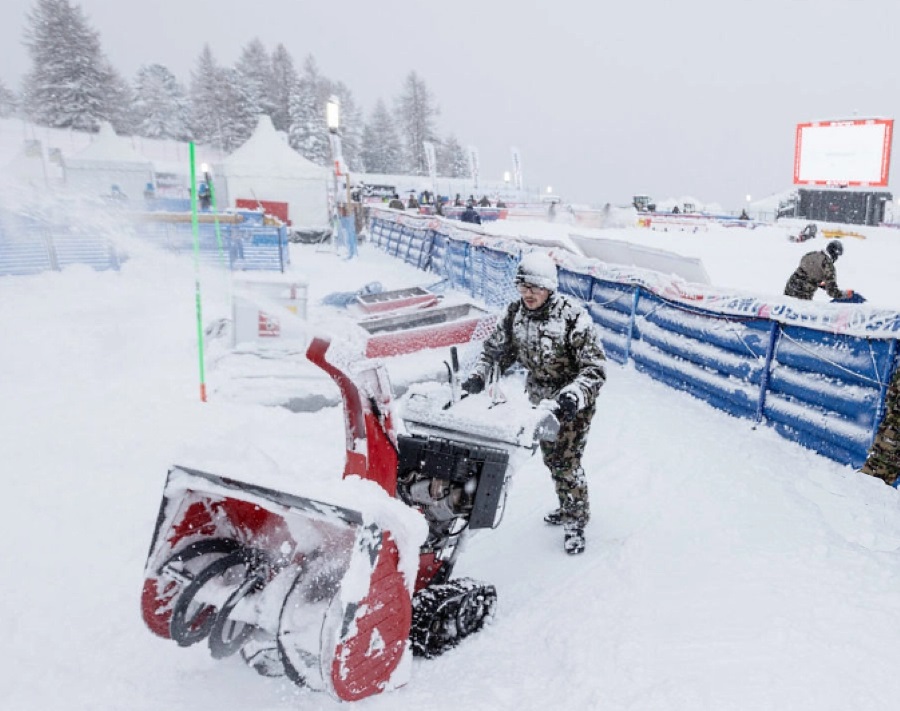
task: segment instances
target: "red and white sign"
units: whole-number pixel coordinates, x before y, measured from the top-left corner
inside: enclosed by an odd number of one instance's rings
[[[259,311],[258,316],[258,336],[262,338],[276,337],[280,337],[281,333],[279,320],[270,316],[262,311]]]
[[[860,186],[886,187],[888,183],[893,127],[893,119],[870,118],[804,123],[797,125],[796,130],[793,182],[797,185]]]

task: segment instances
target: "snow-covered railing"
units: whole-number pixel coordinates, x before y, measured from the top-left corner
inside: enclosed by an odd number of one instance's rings
[[[431,217],[402,215],[382,210],[372,210],[369,221],[369,239],[382,250],[416,267],[433,273],[445,279],[449,288],[465,292],[493,307],[500,307],[513,297],[512,279],[519,260],[519,252],[503,248],[493,249],[472,239],[477,234]]]
[[[897,335],[900,331],[900,313],[854,305],[807,305],[788,300],[770,303],[760,297],[722,293],[711,287],[685,284],[656,273],[554,254],[560,263],[560,290],[581,300],[593,315],[610,360],[626,363],[664,383],[687,392],[732,415],[767,424],[783,436],[842,463],[861,466],[883,412],[885,391],[898,361]],[[371,241],[394,256],[444,277],[450,286],[498,308],[515,298],[512,278],[521,253],[534,247],[441,221],[374,211],[370,218]]]
[[[286,227],[263,224],[263,214],[253,211],[241,211],[234,214],[225,214],[221,216],[217,225],[210,213],[202,213],[203,221],[198,224],[199,242],[199,251],[204,262],[221,266],[237,271],[263,270],[272,271],[283,271],[289,263],[289,252]],[[135,221],[135,227],[138,235],[168,250],[178,252],[191,252],[194,248],[193,228],[189,213],[147,213]],[[236,215],[241,220],[235,221]]]
[[[107,238],[90,233],[79,232],[70,226],[50,223],[10,213],[4,211],[0,216],[0,275],[26,275],[61,269],[72,264],[84,264],[98,270],[119,269],[119,258],[112,242]]]

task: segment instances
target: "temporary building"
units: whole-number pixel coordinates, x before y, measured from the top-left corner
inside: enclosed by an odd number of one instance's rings
[[[132,199],[140,199],[147,184],[154,180],[152,162],[136,151],[132,146],[129,138],[118,136],[109,123],[103,123],[93,142],[72,157],[63,159],[65,182],[68,188],[98,196],[125,196]]]
[[[328,195],[332,178],[329,169],[318,166],[301,156],[288,145],[285,135],[275,130],[269,116],[263,115],[259,120],[256,129],[247,141],[215,167],[213,178],[220,204],[234,205],[237,200],[284,202],[288,203],[290,220],[295,228],[320,228],[329,224]]]

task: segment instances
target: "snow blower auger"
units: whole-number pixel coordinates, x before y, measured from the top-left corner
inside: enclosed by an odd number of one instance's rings
[[[263,675],[286,676],[298,685],[326,691],[342,700],[359,699],[406,682],[404,677],[391,678],[406,652],[410,619],[410,589],[398,569],[398,549],[388,531],[353,509],[272,490],[186,468],[175,467],[170,470],[146,568],[142,602],[143,619],[152,631],[185,647],[206,640],[213,657],[222,658],[240,651],[245,661]]]
[[[409,391],[404,412],[408,433],[397,434],[391,388],[384,368],[379,362],[327,353],[331,342],[317,338],[310,344],[306,357],[329,373],[342,392],[347,446],[344,479],[319,499],[298,496],[183,467],[173,467],[169,472],[145,571],[141,610],[146,624],[156,634],[186,647],[205,640],[216,658],[238,653],[261,675],[286,676],[298,685],[324,691],[341,700],[356,700],[397,687],[407,682],[411,664],[402,662],[410,653],[433,658],[480,628],[492,613],[497,594],[493,587],[470,579],[449,580],[463,536],[470,530],[497,526],[503,513],[511,452],[533,450],[540,438],[555,435],[553,415],[525,411],[525,422],[513,424],[519,409],[503,414],[505,427],[486,427],[478,419],[495,404],[479,396],[454,405],[459,388],[451,385],[451,407],[447,410],[448,387],[442,383]]]

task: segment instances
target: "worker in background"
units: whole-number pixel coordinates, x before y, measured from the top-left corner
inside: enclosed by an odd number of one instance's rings
[[[837,285],[835,263],[843,251],[843,244],[835,239],[827,244],[824,250],[810,252],[802,257],[799,265],[789,278],[784,291],[784,295],[805,300],[812,300],[815,293],[819,288],[824,289],[832,299],[846,300],[853,297],[853,290],[842,291]]]

